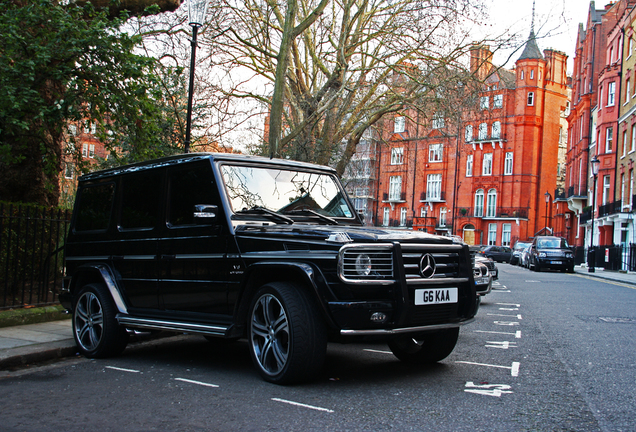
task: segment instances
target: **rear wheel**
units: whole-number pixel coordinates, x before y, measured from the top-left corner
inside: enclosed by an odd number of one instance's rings
[[[108,290],[103,284],[88,284],[77,295],[73,311],[73,332],[75,340],[81,354],[90,358],[102,358],[120,354],[126,347],[128,340],[128,334],[125,328],[120,326],[116,319],[116,308]]]
[[[404,336],[389,341],[388,346],[396,357],[405,363],[416,364],[428,364],[440,361],[447,357],[453,350],[458,339],[459,332],[459,328],[453,328],[424,334]]]
[[[298,286],[288,283],[272,283],[264,286],[259,290],[251,305],[248,325],[249,333],[248,337],[251,357],[261,376],[267,381],[278,384],[289,384],[304,381],[315,375],[323,365],[326,353],[327,341],[326,330],[318,312],[310,300]]]

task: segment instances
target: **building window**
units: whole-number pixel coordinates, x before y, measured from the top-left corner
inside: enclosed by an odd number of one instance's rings
[[[497,121],[495,121],[492,126],[492,138],[500,138],[501,136],[501,122]]]
[[[404,227],[405,226],[406,226],[407,208],[404,207],[400,209],[400,226]]]
[[[441,184],[442,178],[441,174],[427,174],[427,200],[441,200]]]
[[[72,163],[68,162],[65,165],[65,175],[64,173],[65,178],[70,179],[74,178],[73,177],[74,170],[74,166]]]
[[[496,215],[496,209],[497,193],[495,189],[490,189],[488,192],[487,196],[486,207],[486,217],[495,217]]]
[[[513,152],[506,152],[505,154],[504,167],[504,175],[512,175],[513,173]]]
[[[427,214],[427,208],[426,206],[422,206],[420,210],[420,217],[425,218],[426,218]]]
[[[530,79],[534,79],[534,69],[531,69],[530,72]]]
[[[394,118],[394,133],[400,133],[405,131],[405,117],[403,116],[398,116]]]
[[[489,97],[487,96],[482,96],[480,99],[480,108],[481,110],[485,110],[489,109]]]
[[[633,39],[634,38],[630,37],[628,43],[628,54],[627,58],[631,57],[631,56],[633,49]]]
[[[390,180],[389,195],[389,201],[399,201],[401,198],[401,190],[402,192],[401,183],[401,176],[391,176],[389,180]]]
[[[500,95],[495,95],[493,98],[493,104],[494,108],[502,108],[503,104],[503,95],[499,94]]]
[[[95,152],[95,146],[94,144],[90,144],[89,149],[89,158],[94,158]]]
[[[444,118],[440,114],[436,113],[433,118],[432,123],[432,129],[439,129],[444,128],[445,124]]]
[[[628,194],[629,201],[629,205],[630,211],[633,210],[632,205],[633,196],[634,192],[633,187],[634,189],[634,172],[632,168],[629,172],[629,196]]]
[[[612,151],[613,147],[613,128],[609,126],[606,130],[606,150],[605,148],[606,153],[608,153]]]
[[[622,174],[621,175],[621,209],[625,207],[625,177],[624,173]]]
[[[602,201],[602,205],[606,205],[609,202],[610,198],[610,177],[609,175],[605,175],[604,177],[603,175],[603,186]]]
[[[403,164],[403,150],[405,150],[402,147],[398,148],[392,148],[391,151],[391,165],[399,165]]]
[[[488,245],[496,245],[497,229],[497,224],[493,223],[488,224]]]
[[[615,82],[610,82],[608,85],[608,91],[607,106],[613,106],[615,101]]]
[[[482,123],[479,125],[478,138],[480,140],[485,140],[487,137],[487,130],[488,128],[486,123]]]
[[[473,126],[471,125],[467,125],[465,129],[465,142],[469,142],[472,141],[473,137]]]
[[[447,209],[446,207],[442,207],[440,210],[439,223],[440,226],[446,226],[447,222]]]
[[[621,157],[625,157],[625,156],[627,152],[627,131],[624,131],[622,137],[623,135],[622,146],[622,153]]]
[[[511,244],[511,224],[509,223],[505,223],[503,224],[502,225],[502,246],[510,246]]]
[[[388,207],[384,207],[383,209],[383,213],[382,226],[389,226],[390,211]]]
[[[483,189],[478,189],[475,194],[474,216],[477,217],[483,217],[484,203],[484,193]]]
[[[632,152],[636,149],[636,124],[631,126],[631,141],[630,150],[628,151]]]
[[[84,157],[88,157],[88,144],[86,143],[84,143],[82,149],[82,156]]]
[[[466,177],[471,177],[473,174],[473,155],[471,154],[472,155],[467,155],[466,170]]]
[[[527,105],[530,106],[534,106],[534,92],[528,92],[527,97]]]
[[[76,125],[71,124],[70,126],[69,124],[69,132],[71,135],[76,136],[77,134],[77,129]]]
[[[525,75],[523,70],[521,70],[520,75],[520,79],[523,80],[524,80]]]
[[[493,159],[492,158],[493,154],[491,153],[485,153],[483,156],[482,171],[482,175],[492,175],[492,163]]]
[[[443,145],[441,144],[431,144],[429,147],[429,162],[438,162],[442,161],[443,151]]]
[[[626,104],[629,102],[630,98],[630,84],[631,84],[629,79],[627,79],[626,82],[625,99],[624,103]]]

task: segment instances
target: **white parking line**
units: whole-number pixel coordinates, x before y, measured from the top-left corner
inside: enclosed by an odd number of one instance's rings
[[[510,369],[511,371],[511,375],[514,376],[518,376],[519,371],[520,367],[520,363],[518,362],[513,362],[511,367],[499,365],[486,364],[480,363],[471,362],[463,361],[456,361],[456,363],[460,363],[473,365],[489,367],[506,369]]]
[[[516,337],[514,338],[520,339],[521,337],[521,331],[517,331],[513,333],[511,332],[504,332],[490,331],[474,330],[474,332],[485,333],[500,334],[509,335],[513,335]]]
[[[139,373],[142,371],[136,370],[128,369],[111,366],[105,366],[105,368],[106,368],[119,371],[134,373]]]
[[[203,386],[217,388],[220,386],[214,384],[197,381],[187,379],[183,378],[174,378],[174,380]]]
[[[520,320],[522,319],[522,316],[520,314],[514,315],[497,314],[487,313],[488,316],[494,316],[511,317],[515,317]]]
[[[332,413],[335,411],[326,408],[318,407],[301,403],[282,399],[278,398],[272,398],[271,400],[297,406],[311,409],[326,412]]]

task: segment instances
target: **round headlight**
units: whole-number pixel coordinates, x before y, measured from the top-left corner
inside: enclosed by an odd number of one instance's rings
[[[542,258],[546,257],[546,253],[544,252],[542,252],[537,255],[541,258]]]
[[[372,262],[370,257],[366,254],[361,254],[357,256],[355,263],[356,272],[361,276],[368,276],[371,272],[372,266]]]

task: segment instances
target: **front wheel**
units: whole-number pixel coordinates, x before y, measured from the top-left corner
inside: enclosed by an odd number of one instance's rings
[[[116,319],[116,309],[113,301],[106,287],[101,284],[88,284],[77,295],[73,310],[73,334],[80,353],[89,358],[102,358],[120,354],[126,347],[128,340],[128,334],[125,328],[120,326]]]
[[[388,346],[396,357],[405,363],[416,364],[431,364],[442,360],[448,356],[453,350],[458,339],[459,332],[459,328],[453,328],[429,333],[407,336],[403,336],[389,341]]]
[[[289,283],[270,283],[260,288],[251,305],[248,325],[249,333],[248,337],[251,357],[261,376],[267,381],[278,384],[290,384],[307,380],[317,373],[322,366],[326,355],[327,339],[325,327],[314,305],[299,286]]]

